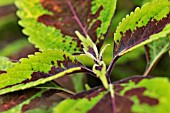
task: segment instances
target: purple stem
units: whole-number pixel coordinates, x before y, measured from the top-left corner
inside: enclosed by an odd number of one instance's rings
[[[112,101],[113,113],[117,113],[116,110],[116,104],[115,95],[114,93],[114,98],[112,98]]]
[[[84,70],[82,71],[85,72],[97,78],[98,78],[94,72],[90,69],[84,66],[80,67]]]
[[[109,66],[107,70],[107,74],[105,74],[109,77],[110,77],[114,66],[115,66],[116,61],[118,60],[120,56],[115,56],[112,60],[112,61]]]
[[[78,15],[77,15],[75,10],[74,9],[72,4],[70,0],[67,0],[67,2],[74,17],[74,18],[82,30],[85,35],[87,35],[87,31],[86,30],[83,26],[79,18],[78,19]]]

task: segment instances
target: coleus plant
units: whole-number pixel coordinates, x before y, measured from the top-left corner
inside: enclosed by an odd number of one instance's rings
[[[102,57],[104,52],[108,45],[106,45],[102,48],[108,32],[116,7],[117,0],[36,0],[16,0],[16,6],[19,8],[17,13],[20,18],[19,24],[24,27],[23,33],[29,36],[29,41],[35,45],[41,51],[34,54],[36,55],[29,55],[28,58],[23,58],[17,63],[11,64],[7,59],[3,60],[2,69],[0,77],[0,99],[1,101],[0,112],[38,112],[73,113],[149,113],[153,112],[158,113],[166,113],[170,112],[169,104],[170,102],[170,84],[168,78],[157,78],[147,77],[150,73],[162,55],[170,49],[169,39],[170,27],[170,0],[152,0],[144,5],[140,8],[136,8],[134,12],[126,16],[119,25],[114,35],[113,59],[109,66],[106,65]],[[110,79],[113,67],[118,59],[125,54],[141,46],[145,46],[147,55],[148,65],[144,74],[144,76],[137,76],[114,82],[113,83]],[[100,79],[103,85],[78,94],[74,94],[53,81],[54,80],[60,77],[82,72],[87,73]],[[85,55],[94,61],[94,64],[91,69],[83,65],[75,56]],[[60,93],[64,93],[71,97],[58,104],[58,100],[63,100],[57,96]]]

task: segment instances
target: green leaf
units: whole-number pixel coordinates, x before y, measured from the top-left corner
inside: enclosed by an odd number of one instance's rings
[[[0,94],[2,94],[28,88],[42,84],[60,77],[77,71],[81,71],[81,64],[71,55],[62,51],[63,50],[48,50],[41,53],[38,52],[33,55],[29,55],[28,58],[24,58],[20,60],[20,63],[16,63],[13,68],[9,68],[5,74],[1,74],[0,79],[0,88],[4,88],[0,90]],[[6,87],[9,86],[11,87]]]
[[[85,36],[89,35],[93,42],[96,43],[98,48],[100,48],[105,40],[108,29],[114,13],[116,5],[116,0],[109,0],[111,1],[105,0],[83,0],[85,1],[70,0],[58,1],[54,0],[48,1],[44,0],[38,1],[40,0],[16,0],[16,4],[19,9],[17,13],[21,19],[20,24],[21,25],[25,28],[23,32],[30,37],[29,38],[29,39],[31,43],[35,44],[37,48],[40,48],[40,50],[55,49],[61,49],[65,51],[67,51],[72,54],[74,53],[78,53],[82,52],[82,50],[79,38],[76,36],[75,31],[78,31]]]
[[[1,65],[0,63],[0,69],[1,71],[5,71],[9,68],[13,67],[13,64],[8,58],[0,56],[0,61]]]
[[[145,47],[146,49],[148,62],[148,66],[144,74],[144,76],[146,76],[150,74],[150,73],[158,62],[163,55],[170,50],[170,43],[168,38],[165,38],[161,39],[154,41],[150,43]]]
[[[139,82],[140,81],[133,82],[130,80],[128,84],[124,84],[120,85],[124,87],[124,89],[119,93],[123,96],[124,96],[134,102],[133,103],[131,106],[132,113],[165,113],[170,112],[169,105],[170,100],[169,96],[170,92],[170,83],[168,78],[154,78],[150,79],[144,79]]]
[[[153,105],[153,103],[149,103],[151,104],[149,105],[142,103],[141,105],[140,99],[136,100],[138,98],[133,97],[132,98],[134,102],[134,104],[132,108],[133,113],[134,112],[141,113],[145,113],[143,112],[148,113],[166,113],[170,112],[169,104],[170,102],[170,96],[169,98],[170,92],[170,83],[168,79],[166,78],[153,78],[155,79],[147,80],[143,80],[137,84],[137,87],[145,87],[146,89],[143,94],[145,95],[143,96],[149,96],[151,98],[155,98],[159,100],[159,103],[157,105]],[[139,98],[141,97],[137,97]]]
[[[114,56],[121,56],[126,53],[146,44],[160,38],[164,38],[170,32],[169,28],[170,28],[168,24],[170,23],[170,4],[169,0],[154,0],[149,3],[147,3],[140,8],[136,8],[134,12],[133,12],[129,15],[127,15],[125,19],[123,19],[119,26],[117,28],[116,32],[114,36],[114,41],[115,45],[114,50]]]

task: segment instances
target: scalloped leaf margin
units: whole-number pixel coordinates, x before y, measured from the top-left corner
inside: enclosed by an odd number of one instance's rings
[[[31,55],[27,56],[30,58],[24,58],[20,60],[20,63],[16,63],[13,68],[11,68],[7,69],[7,73],[1,74],[0,77],[0,88],[4,88],[0,90],[0,94],[4,94],[9,92],[13,92],[14,91],[28,88],[42,84],[60,77],[77,71],[81,71],[81,63],[80,63],[71,55],[62,51],[63,50],[48,50],[41,53],[39,52],[35,53],[35,55]]]
[[[116,32],[114,35],[114,41],[115,45],[114,50],[114,56],[120,56],[140,46],[142,46],[157,39],[162,38],[164,37],[162,36],[159,35],[165,35],[164,38],[169,32],[167,34],[167,31],[169,31],[169,26],[166,25],[170,23],[170,4],[169,0],[154,0],[149,3],[147,3],[140,8],[136,8],[134,12],[131,13],[130,16],[128,14],[122,21],[117,28]]]

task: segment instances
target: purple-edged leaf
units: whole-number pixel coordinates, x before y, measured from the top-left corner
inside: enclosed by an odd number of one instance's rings
[[[114,49],[114,56],[120,56],[140,46],[142,46],[150,42],[159,38],[163,38],[168,34],[170,33],[170,27],[166,25],[170,23],[170,1],[168,0],[154,0],[149,3],[147,3],[140,8],[136,8],[136,10],[129,15],[127,15],[125,19],[123,19],[119,26],[117,28],[116,32],[114,36],[114,44],[115,42]]]
[[[0,101],[1,99],[0,108],[0,112],[4,112],[13,113],[33,112],[35,113],[39,112],[43,113],[41,112],[51,113],[54,106],[56,106],[59,102],[63,100],[64,95],[69,96],[70,96],[70,94],[61,90],[58,89],[58,87],[53,87],[56,89],[43,89],[33,88],[21,91],[13,92],[14,93],[9,93],[4,95],[0,95]],[[45,84],[46,87],[50,85],[49,84]],[[63,97],[62,97],[58,95],[63,95]]]
[[[7,73],[1,74],[0,77],[0,85],[1,91],[0,89],[0,94],[2,94],[28,88],[39,85],[63,76],[76,72],[78,72],[82,71],[82,65],[71,55],[62,51],[63,50],[49,50],[45,51],[41,52],[43,53],[38,52],[34,54],[36,55],[29,55],[28,58],[24,58],[20,60],[20,63],[16,63],[12,68],[7,69]]]
[[[97,46],[100,49],[105,39],[115,10],[116,4],[116,0],[60,0],[17,0],[16,4],[20,10],[19,9],[18,14],[21,19],[20,23],[24,28],[25,26],[24,33],[30,36],[30,41],[42,50],[52,49],[59,48],[57,49],[62,49],[71,53],[71,54],[75,53],[79,53],[82,52],[82,46],[81,46],[79,38],[76,36],[75,31],[79,31],[83,36],[89,35],[92,40]],[[32,30],[35,29],[37,30]]]
[[[25,101],[30,98],[34,95],[41,91],[42,90],[36,89],[30,89],[26,91],[14,92],[16,93],[10,93],[5,95],[1,95],[0,98],[1,101],[0,106],[0,112],[6,111],[11,109]],[[20,111],[15,111],[18,112]]]
[[[170,112],[170,108],[168,107],[169,103],[169,98],[170,90],[166,90],[166,94],[164,91],[165,88],[170,89],[170,84],[168,79],[164,78],[155,78],[149,79],[141,77],[133,77],[135,78],[131,78],[113,83],[115,92],[115,94],[114,98],[111,98],[110,93],[103,88],[101,87],[95,88],[85,92],[75,95],[69,99],[66,100],[62,102],[56,107],[54,112],[57,113],[65,113],[69,112],[80,113],[142,113],[146,112],[147,113],[151,113],[154,111],[157,113],[166,113],[166,111]],[[163,85],[157,85],[158,83]],[[163,100],[168,100],[166,101]]]

